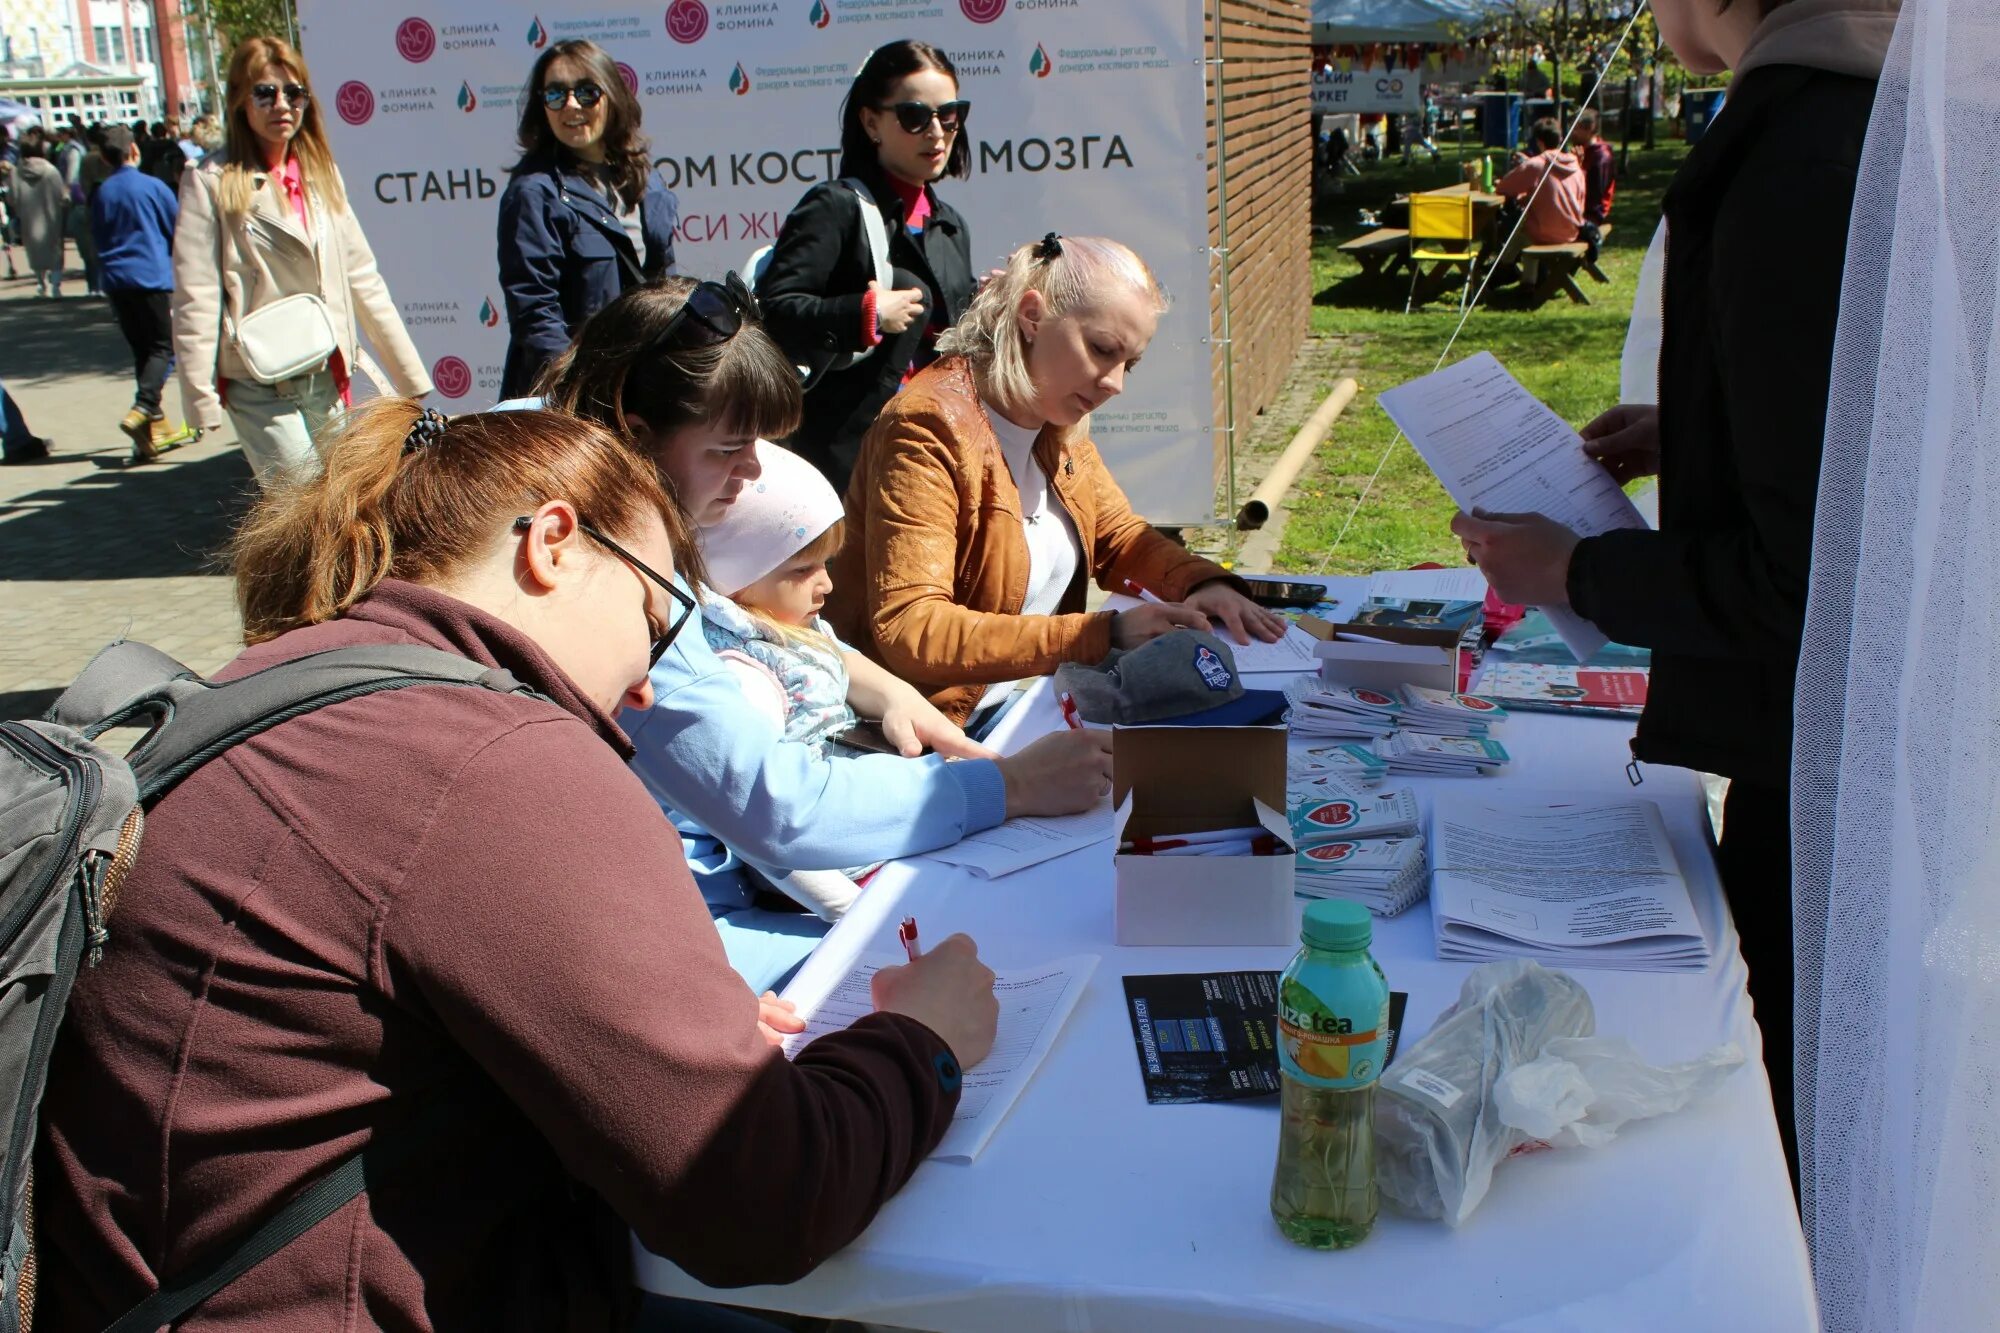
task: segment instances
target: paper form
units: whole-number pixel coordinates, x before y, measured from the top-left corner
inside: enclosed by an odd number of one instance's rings
[[[1483,601],[1487,590],[1486,577],[1475,567],[1379,571],[1369,576],[1366,592],[1368,599],[1402,600]]]
[[[997,878],[1110,838],[1114,830],[1113,812],[1108,798],[1097,807],[1075,815],[1043,817],[1019,817],[962,838],[961,842],[926,853],[930,858],[961,867],[985,878]]]
[[[1541,513],[1584,536],[1645,525],[1642,517],[1607,471],[1583,452],[1581,439],[1562,418],[1522,387],[1491,354],[1483,352],[1453,366],[1382,393],[1378,399],[1463,512]],[[1541,607],[1578,661],[1585,661],[1608,641],[1594,626],[1566,607]]]
[[[960,1102],[951,1125],[930,1158],[936,1160],[969,1163],[977,1156],[1033,1076],[1075,1006],[1097,964],[1096,955],[1075,955],[1038,967],[995,974],[995,993],[1000,1009],[993,1051],[974,1068],[964,1071]],[[784,997],[794,1002],[807,1025],[803,1032],[788,1037],[783,1047],[788,1058],[817,1037],[845,1029],[874,1011],[871,987],[874,972],[906,961],[891,954],[866,954],[823,995],[799,995],[788,988]]]
[[[1213,624],[1210,629],[1230,647],[1238,673],[1246,674],[1272,672],[1292,673],[1317,669],[1313,646],[1317,641],[1296,626],[1288,626],[1285,635],[1275,643],[1267,643],[1254,639],[1247,645],[1237,645],[1220,624]]]

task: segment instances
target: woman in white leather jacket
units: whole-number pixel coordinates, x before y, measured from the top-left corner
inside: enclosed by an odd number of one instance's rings
[[[258,36],[237,46],[228,70],[226,145],[183,177],[175,252],[174,347],[189,419],[204,429],[220,428],[225,408],[261,486],[319,468],[313,438],[343,409],[358,361],[383,390],[419,398],[433,387],[383,280],[333,162],[302,57],[282,40]],[[386,364],[386,376],[361,359],[360,333]],[[280,300],[301,295],[319,300],[324,324],[307,301],[270,310]]]

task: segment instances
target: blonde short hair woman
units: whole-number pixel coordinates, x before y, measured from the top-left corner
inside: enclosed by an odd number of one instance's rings
[[[207,430],[221,427],[225,407],[261,485],[319,470],[314,440],[345,405],[361,332],[385,362],[389,389],[402,396],[421,397],[433,388],[352,211],[322,129],[322,117],[303,58],[281,39],[257,36],[237,46],[227,76],[225,148],[183,175],[175,254],[174,347],[190,422]],[[243,355],[245,321],[283,297],[311,294],[325,304],[334,344],[326,360],[275,383],[260,382]]]
[[[1052,235],[1016,250],[939,344],[940,358],[890,401],[870,431],[845,499],[851,538],[836,564],[829,617],[841,636],[922,690],[951,720],[964,722],[1005,700],[1004,682],[1050,673],[1064,661],[1093,662],[1181,626],[1221,625],[1238,643],[1280,637],[1284,622],[1248,600],[1238,580],[1155,531],[1135,514],[1089,438],[1088,416],[1124,389],[1169,303],[1150,269],[1132,249],[1112,239]],[[1116,613],[1084,611],[1086,574],[1110,591],[1137,585],[1163,601]]]

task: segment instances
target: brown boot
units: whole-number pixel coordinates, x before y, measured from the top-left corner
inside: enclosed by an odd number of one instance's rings
[[[151,420],[150,441],[155,457],[178,448],[188,442],[188,436],[185,431],[174,428],[163,413]]]
[[[142,408],[135,406],[127,412],[121,421],[119,429],[133,441],[133,452],[130,459],[130,464],[144,464],[152,461],[159,455],[154,443],[155,420]]]

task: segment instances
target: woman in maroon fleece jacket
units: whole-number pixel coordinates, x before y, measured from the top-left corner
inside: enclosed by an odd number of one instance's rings
[[[224,676],[346,644],[423,643],[509,670],[548,699],[425,686],[354,699],[284,723],[197,771],[154,808],[102,964],[80,977],[54,1061],[37,1169],[43,1330],[95,1330],[206,1255],[231,1248],[287,1200],[379,1134],[443,1107],[452,1129],[419,1158],[198,1308],[181,1330],[617,1329],[630,1319],[627,1229],[707,1282],[724,1285],[794,1280],[855,1236],[942,1136],[958,1100],[959,1069],[987,1053],[996,1017],[990,975],[962,936],[876,979],[877,1014],[786,1061],[773,1043],[798,1020],[750,993],[730,969],[671,829],[633,775],[613,710],[649,704],[646,670],[682,614],[650,570],[671,576],[673,514],[649,466],[601,428],[539,412],[444,419],[395,400],[355,411],[312,484],[269,492],[249,516],[234,551],[249,647]]]

